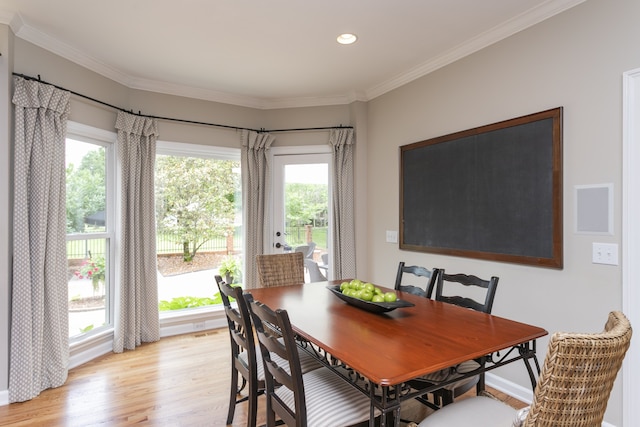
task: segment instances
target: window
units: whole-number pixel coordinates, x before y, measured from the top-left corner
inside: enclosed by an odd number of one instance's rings
[[[66,206],[69,312],[69,336],[73,341],[90,334],[112,327],[113,309],[112,298],[114,286],[114,253],[115,219],[113,202],[115,161],[115,134],[98,130],[69,122],[66,143]]]
[[[236,149],[223,149],[215,147],[173,143],[158,143],[156,162],[155,187],[158,266],[158,292],[161,315],[178,310],[221,304],[214,279],[214,274],[231,275],[234,283],[241,283],[242,247],[241,209],[240,152]]]

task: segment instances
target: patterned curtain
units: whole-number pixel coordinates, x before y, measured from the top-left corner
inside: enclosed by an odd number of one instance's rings
[[[16,77],[13,101],[15,105],[15,120],[13,265],[9,386],[9,401],[14,402],[26,401],[38,396],[42,390],[63,385],[67,378],[69,353],[67,260],[66,249],[66,210],[65,153],[66,125],[69,113],[70,93],[45,84]]]
[[[268,151],[275,138],[269,134],[243,130],[241,134],[241,141],[242,145],[241,154],[243,211],[243,223],[246,229],[246,235],[244,252],[245,256],[245,270],[243,274],[245,289],[252,289],[258,287],[258,281],[257,268],[255,263],[256,255],[264,253],[265,234],[270,220],[269,214],[271,167],[268,155]]]
[[[332,199],[334,208],[332,213],[334,222],[333,233],[333,258],[331,262],[331,271],[334,278],[356,277],[355,242],[354,188],[353,154],[354,136],[353,129],[333,129],[330,134],[329,143],[332,147],[332,158],[334,173],[332,188]]]
[[[156,150],[157,128],[156,120],[126,113],[119,112],[116,123],[119,159],[121,167],[121,236],[120,259],[120,285],[116,291],[116,300],[113,350],[117,353],[134,349],[142,343],[158,341],[160,337],[158,300],[154,188],[154,170]]]

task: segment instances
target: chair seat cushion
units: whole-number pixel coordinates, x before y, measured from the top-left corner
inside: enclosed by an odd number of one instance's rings
[[[349,426],[369,419],[370,414],[371,402],[369,398],[355,389],[327,367],[323,367],[307,373],[303,375],[303,380],[307,413],[307,426],[330,427]],[[276,394],[288,407],[295,408],[293,392],[284,386],[276,390]],[[374,414],[379,415],[380,411],[376,409]]]
[[[305,373],[323,366],[318,361],[303,350],[299,348],[299,357],[302,373]],[[261,351],[259,345],[256,346],[257,370],[257,377],[258,381],[265,381],[264,366],[262,362]],[[288,373],[289,371],[288,362],[275,354],[271,354],[277,364],[283,367]],[[237,356],[242,360],[245,365],[248,365],[248,356],[246,351],[243,351]]]
[[[457,401],[438,410],[424,419],[419,425],[420,427],[512,427],[517,415],[517,410],[493,398],[481,396],[464,399]]]
[[[454,379],[481,367],[479,363],[474,360],[470,360],[462,363],[454,367],[447,368],[436,372],[425,375],[419,378],[435,383],[436,383]],[[462,380],[447,385],[442,388],[449,390],[453,390],[464,384],[471,382],[477,382],[476,376]]]

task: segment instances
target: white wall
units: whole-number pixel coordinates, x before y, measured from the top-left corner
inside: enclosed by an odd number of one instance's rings
[[[556,330],[588,332],[601,330],[609,311],[621,308],[621,267],[591,264],[591,246],[594,241],[621,244],[622,92],[621,84],[623,72],[640,66],[639,29],[640,4],[637,0],[591,0],[431,74],[369,102],[368,157],[368,206],[369,270],[366,279],[382,284],[393,282],[399,261],[431,267],[442,267],[451,272],[468,272],[484,277],[500,276],[493,314],[541,326],[551,332]],[[399,146],[559,106],[564,106],[564,269],[557,270],[399,250],[397,245],[385,243],[385,230],[397,230],[399,218]],[[608,236],[575,235],[574,230],[573,185],[614,183],[614,235]],[[605,420],[614,425],[621,425],[622,403],[620,377],[612,394]],[[519,364],[494,372],[520,385],[529,387],[525,369]],[[541,359],[546,349],[547,339],[540,341]]]

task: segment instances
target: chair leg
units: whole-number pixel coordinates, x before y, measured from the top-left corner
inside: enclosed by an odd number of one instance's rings
[[[277,425],[276,422],[275,412],[273,410],[271,403],[271,396],[269,395],[269,391],[265,391],[266,399],[266,416],[267,420],[266,426],[269,427],[274,427]]]
[[[453,397],[453,391],[452,391],[445,389],[440,389],[439,392],[442,405],[443,406],[453,403],[454,398]]]
[[[257,413],[257,401],[258,395],[257,384],[250,380],[248,390],[248,410],[247,427],[256,427]]]
[[[232,423],[234,416],[237,397],[238,389],[238,371],[233,366],[232,368],[230,394],[228,414],[226,423],[228,425]],[[254,423],[255,426],[255,420]]]

